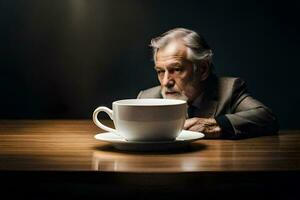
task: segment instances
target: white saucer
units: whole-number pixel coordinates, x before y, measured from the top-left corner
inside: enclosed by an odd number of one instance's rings
[[[196,132],[192,131],[182,130],[182,131],[176,139],[171,141],[160,141],[154,142],[132,141],[128,141],[123,138],[112,132],[110,132],[100,133],[94,136],[95,139],[111,143],[116,149],[125,150],[143,151],[156,150],[169,150],[177,148],[181,148],[187,145],[192,142],[200,139],[204,137],[204,134],[200,132]]]

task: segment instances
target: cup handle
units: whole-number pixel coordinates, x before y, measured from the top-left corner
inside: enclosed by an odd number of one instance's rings
[[[100,128],[104,130],[109,132],[113,132],[116,133],[116,130],[112,128],[108,127],[104,125],[99,121],[97,117],[99,112],[103,112],[107,113],[112,120],[113,120],[113,111],[110,109],[106,107],[102,106],[101,106],[97,108],[96,108],[94,112],[93,113],[93,122]]]

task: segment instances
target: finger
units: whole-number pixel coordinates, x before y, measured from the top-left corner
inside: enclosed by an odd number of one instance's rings
[[[217,127],[209,128],[208,131],[209,133],[218,134],[221,132],[221,128],[219,126],[215,126]]]
[[[221,137],[221,133],[220,128],[215,128],[213,129],[209,129],[205,130],[205,138],[210,138],[214,139],[215,138],[219,138]]]
[[[197,121],[197,118],[191,118],[186,120],[184,125],[184,129],[189,130],[190,127],[194,125]]]
[[[196,124],[192,126],[187,130],[198,132],[203,132],[204,131],[204,127],[200,124]]]

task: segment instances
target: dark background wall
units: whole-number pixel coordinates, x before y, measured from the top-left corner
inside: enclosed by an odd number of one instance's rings
[[[149,43],[152,38],[172,28],[179,27],[189,28],[202,33],[214,51],[214,61],[217,75],[238,76],[247,81],[250,93],[271,108],[278,116],[282,129],[299,128],[299,67],[299,3],[289,0],[277,2],[268,0],[260,1],[217,0],[203,1],[184,1],[94,0],[0,0],[0,92],[0,118],[4,119],[17,118],[32,118],[36,119],[49,118],[91,118],[92,111],[99,105],[111,106],[112,101],[125,98],[135,98],[139,90],[158,84],[154,70]]]

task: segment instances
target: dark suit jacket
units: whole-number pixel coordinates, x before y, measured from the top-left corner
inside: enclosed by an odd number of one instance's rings
[[[196,108],[192,117],[202,117],[209,118],[214,117],[222,129],[222,137],[229,138],[234,138],[245,137],[276,133],[278,130],[278,124],[276,116],[272,112],[271,110],[262,103],[250,96],[250,95],[247,91],[246,82],[239,78],[223,77],[219,78],[212,74],[209,79],[201,101],[196,104]],[[137,98],[162,98],[161,93],[161,87],[157,86],[146,90],[140,91]]]

